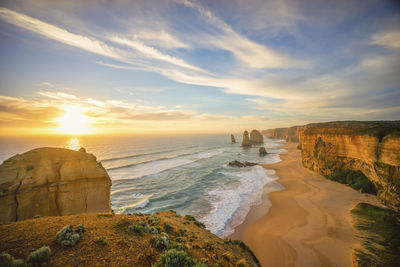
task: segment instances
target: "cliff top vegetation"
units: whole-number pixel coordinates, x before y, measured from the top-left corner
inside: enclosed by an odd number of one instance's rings
[[[182,216],[172,211],[150,214],[134,214],[130,215],[116,214],[84,214],[55,217],[44,217],[0,225],[0,252],[4,252],[16,259],[26,259],[30,253],[44,246],[48,246],[51,250],[51,255],[47,263],[52,266],[186,266],[185,264],[192,266],[259,266],[258,261],[245,244],[240,241],[224,240],[204,229],[204,225],[191,216]],[[84,225],[84,232],[76,243],[72,246],[62,246],[56,236],[63,229],[70,225],[76,230],[80,224]]]

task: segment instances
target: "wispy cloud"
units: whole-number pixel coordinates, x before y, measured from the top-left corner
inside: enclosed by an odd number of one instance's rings
[[[204,39],[209,43],[221,49],[232,52],[235,56],[250,67],[253,68],[281,68],[285,69],[290,68],[303,68],[309,66],[310,63],[285,56],[276,52],[264,45],[259,44],[245,37],[238,33],[229,25],[217,16],[210,10],[194,1],[186,0],[175,0],[175,1],[198,11],[201,16],[205,18],[206,21],[214,26],[221,31],[221,34],[213,34]]]
[[[372,35],[372,39],[371,44],[373,44],[387,47],[388,48],[393,49],[400,50],[400,30],[389,30],[391,31],[386,31],[377,33]]]

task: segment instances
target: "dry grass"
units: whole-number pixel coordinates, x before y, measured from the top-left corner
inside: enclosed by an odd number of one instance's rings
[[[52,252],[49,264],[53,266],[150,266],[158,261],[163,251],[153,248],[150,241],[154,234],[145,233],[141,236],[131,233],[126,229],[131,225],[135,225],[142,221],[146,221],[150,215],[114,215],[110,217],[100,216],[93,214],[76,215],[57,217],[45,217],[12,223],[0,226],[0,252],[6,252],[18,259],[25,259],[33,251],[43,246],[49,246]],[[243,259],[251,266],[258,266],[256,260],[247,249],[234,242],[229,242],[219,238],[201,227],[197,226],[194,221],[187,220],[171,211],[153,215],[161,218],[160,226],[162,231],[165,223],[175,229],[168,234],[171,240],[182,245],[185,251],[199,262],[208,265],[235,266],[237,262]],[[63,248],[56,241],[56,233],[66,225],[71,225],[75,228],[78,224],[83,224],[86,230],[79,242],[73,247]],[[103,238],[106,242],[98,242],[99,238]],[[185,235],[180,234],[186,229]],[[231,255],[226,258],[222,255]]]

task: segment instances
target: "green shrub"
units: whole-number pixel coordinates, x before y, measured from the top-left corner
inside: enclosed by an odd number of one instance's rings
[[[149,229],[149,233],[154,234],[158,234],[159,231],[154,227],[150,227]]]
[[[149,227],[145,221],[141,221],[137,224],[140,226],[142,226],[144,232],[148,233],[150,232],[150,228]]]
[[[29,265],[34,266],[43,266],[50,258],[51,254],[51,250],[48,246],[44,246],[31,253],[29,255],[26,261]]]
[[[196,220],[193,216],[189,215],[185,215],[184,218],[185,219],[189,221],[196,221]]]
[[[171,249],[162,254],[158,263],[162,265],[162,266],[169,267],[187,267],[192,266],[201,267],[206,265],[200,264],[197,261],[197,260],[189,256],[186,252],[173,249]]]
[[[172,241],[171,240],[169,248],[179,250],[184,250],[185,248],[182,244]]]
[[[170,225],[166,223],[165,222],[163,229],[164,227],[165,232],[169,233],[173,233],[174,232],[174,228]]]
[[[129,232],[134,233],[134,234],[139,236],[143,236],[144,232],[143,226],[142,226],[138,224],[134,225],[130,225],[128,228]]]
[[[128,220],[119,220],[121,221],[117,221],[113,226],[113,228],[119,231],[126,231],[131,224],[132,223]]]
[[[9,267],[25,267],[27,266],[23,259],[16,259],[7,253],[3,252],[0,255],[0,266]]]
[[[102,246],[108,245],[107,244],[107,240],[105,236],[100,236],[96,238],[95,241],[96,243]]]
[[[177,237],[176,240],[178,242],[184,242],[184,239],[181,237]]]
[[[187,230],[185,229],[179,228],[179,231],[180,235],[185,236],[187,236]]]
[[[376,189],[374,185],[361,171],[357,170],[358,171],[348,170],[339,170],[341,171],[337,171],[332,175],[326,177],[329,179],[340,183],[349,185],[351,187],[356,190],[366,193],[377,194]]]
[[[150,216],[148,219],[148,222],[149,224],[154,226],[159,224],[161,221],[162,220],[158,217],[154,216]]]
[[[97,217],[100,218],[109,218],[113,216],[113,214],[97,214]]]
[[[159,250],[163,250],[169,247],[170,242],[170,238],[169,238],[168,234],[164,233],[161,233],[161,235],[158,235],[150,239],[150,242],[153,247]]]
[[[195,221],[194,224],[199,227],[204,228],[206,228],[206,226],[202,223],[198,221]]]
[[[193,221],[196,226],[203,228],[205,228],[205,225],[202,223],[196,220],[196,218],[190,215],[185,215],[184,218],[185,219],[188,221]]]
[[[57,233],[56,238],[57,241],[61,246],[66,247],[71,247],[73,246],[79,241],[85,230],[84,226],[81,223],[77,228],[75,232],[73,230],[72,226],[70,225],[64,227]]]

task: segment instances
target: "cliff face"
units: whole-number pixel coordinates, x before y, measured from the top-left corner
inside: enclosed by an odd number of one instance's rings
[[[331,175],[336,171],[345,169],[362,171],[366,177],[374,183],[378,193],[378,197],[386,204],[396,209],[400,209],[400,137],[397,133],[391,134],[390,132],[396,131],[396,127],[400,127],[400,123],[392,125],[385,130],[386,125],[382,121],[382,124],[358,123],[345,123],[335,123],[313,124],[307,126],[301,134],[302,154],[302,161],[304,166],[323,175]]]
[[[302,128],[301,126],[292,126],[294,127],[269,129],[265,131],[265,133],[266,137],[274,139],[283,139],[287,141],[288,142],[299,142],[299,135]]]
[[[253,144],[262,144],[264,142],[262,134],[257,130],[252,130],[250,134],[250,142]]]
[[[249,135],[247,131],[248,130],[244,131],[243,136],[242,142],[241,146],[244,147],[251,147],[252,145],[249,138]]]
[[[110,191],[111,181],[106,171],[92,154],[59,148],[37,148],[21,155],[17,155],[5,161],[0,167],[0,223],[29,219],[38,214],[42,216],[67,215],[88,212],[110,212]]]

